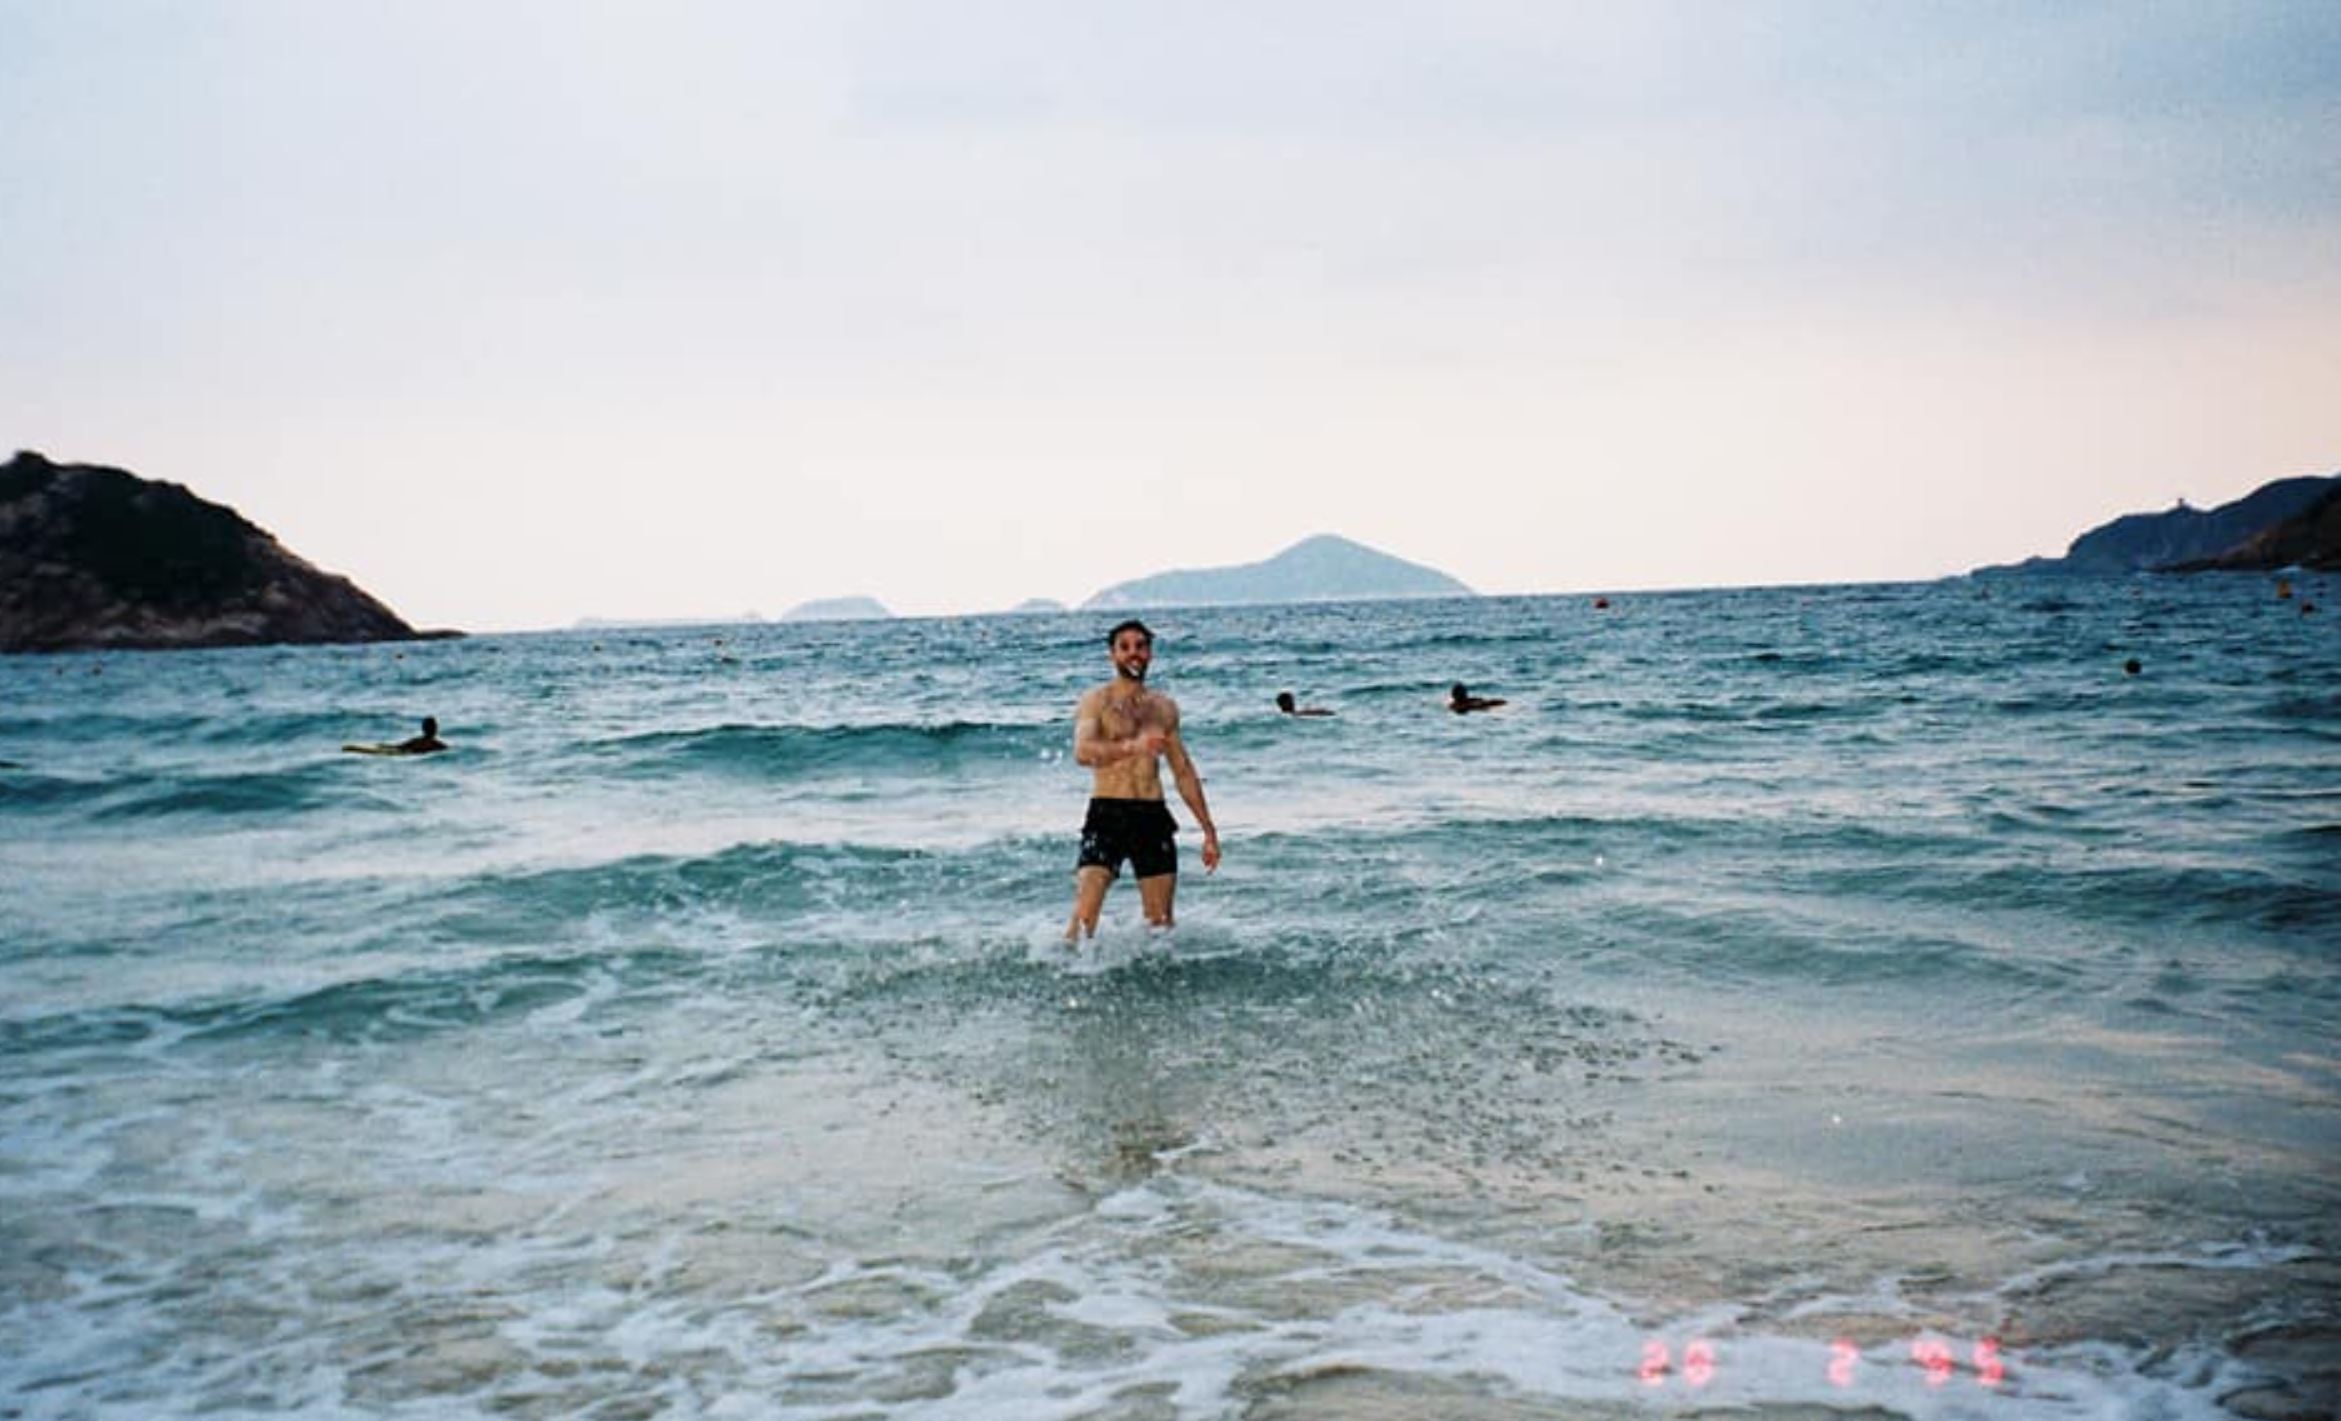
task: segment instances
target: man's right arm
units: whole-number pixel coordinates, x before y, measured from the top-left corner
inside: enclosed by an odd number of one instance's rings
[[[1097,696],[1094,692],[1083,697],[1077,706],[1073,756],[1076,764],[1096,769],[1121,757],[1118,744],[1105,739]]]

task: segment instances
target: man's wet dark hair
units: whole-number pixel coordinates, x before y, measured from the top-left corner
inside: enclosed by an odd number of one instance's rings
[[[1289,713],[1294,712],[1296,708],[1295,699],[1291,691],[1279,692],[1275,699],[1276,704],[1280,710]]]
[[[438,725],[434,717],[425,716],[420,723],[424,735],[436,737]]]
[[[1450,697],[1452,701],[1460,701],[1468,698],[1468,692],[1466,686],[1462,683],[1455,683],[1451,688]]]
[[[1106,640],[1109,649],[1114,646],[1123,632],[1133,630],[1141,634],[1150,648],[1154,638],[1153,633],[1143,622],[1133,618],[1125,620],[1117,624],[1107,633]]]

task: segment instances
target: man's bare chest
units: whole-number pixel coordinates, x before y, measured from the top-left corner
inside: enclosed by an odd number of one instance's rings
[[[1100,728],[1111,738],[1127,738],[1161,723],[1158,698],[1142,693],[1134,696],[1102,698],[1099,710]]]

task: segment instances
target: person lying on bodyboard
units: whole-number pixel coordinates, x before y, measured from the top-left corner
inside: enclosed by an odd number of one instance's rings
[[[342,748],[345,752],[374,755],[395,755],[399,756],[425,754],[448,750],[448,746],[437,737],[438,725],[434,717],[424,717],[421,722],[422,734],[394,744],[345,744]]]

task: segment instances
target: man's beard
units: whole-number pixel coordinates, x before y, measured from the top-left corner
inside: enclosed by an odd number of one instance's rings
[[[1124,679],[1143,684],[1148,668],[1142,665],[1133,670],[1127,665],[1117,665],[1117,672]]]

